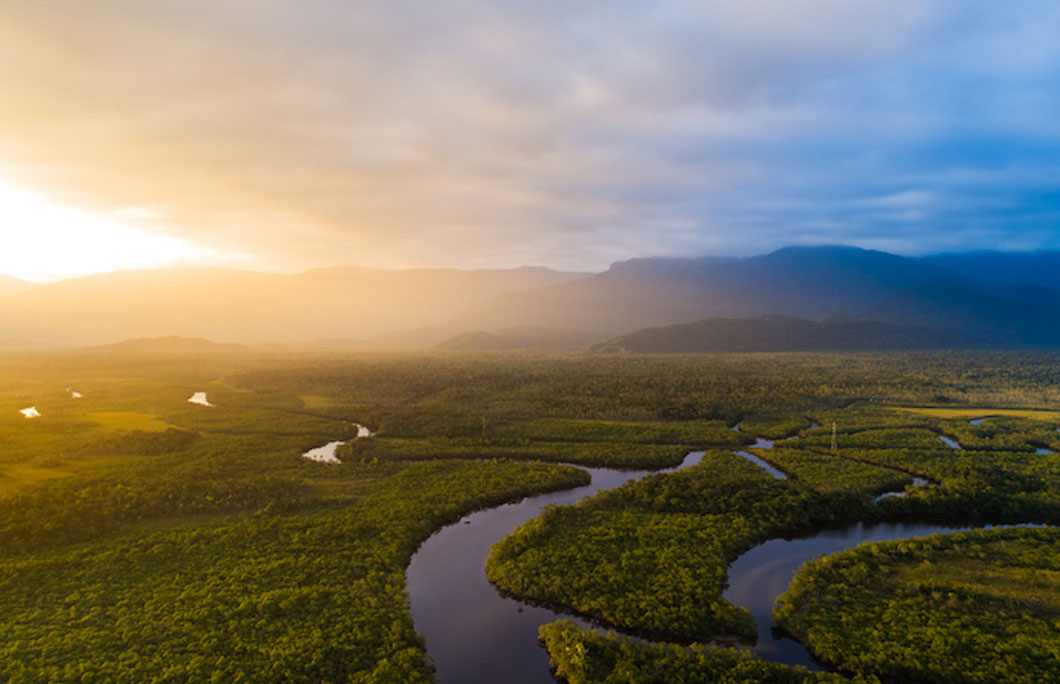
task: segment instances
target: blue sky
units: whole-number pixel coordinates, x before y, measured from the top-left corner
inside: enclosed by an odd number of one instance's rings
[[[485,267],[529,264],[593,270],[636,255],[756,254],[789,244],[845,243],[909,254],[964,250],[1060,248],[1060,6],[1051,2],[824,1],[702,2],[343,1],[103,2],[15,3],[0,34],[0,179],[68,206],[134,221],[136,229],[182,241],[193,261],[289,270],[328,265]]]

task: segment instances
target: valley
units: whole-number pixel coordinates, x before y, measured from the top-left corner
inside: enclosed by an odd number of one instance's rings
[[[832,615],[863,610],[857,587],[826,609],[805,601],[794,618],[771,607],[801,561],[859,543],[999,524],[1054,524],[1060,515],[1060,434],[1051,407],[1059,405],[1055,354],[1043,352],[925,352],[619,356],[567,353],[365,353],[258,351],[222,346],[166,351],[162,343],[117,351],[9,353],[1,359],[0,590],[3,677],[12,681],[197,680],[211,676],[260,681],[494,681],[549,682],[549,661],[571,684],[648,679],[748,682],[831,681],[830,666],[870,681],[893,681],[895,675],[850,643],[824,646]],[[1012,572],[994,545],[983,552],[991,572]],[[1027,627],[1027,647],[1050,648],[1049,634]],[[1052,677],[1052,661],[1037,662],[1026,676]],[[925,681],[1005,681],[996,672],[983,679],[931,679]],[[330,449],[317,461],[302,457],[323,445]],[[33,405],[41,416],[27,420],[18,410]],[[803,642],[773,632],[775,620]],[[790,591],[808,586],[800,571]]]

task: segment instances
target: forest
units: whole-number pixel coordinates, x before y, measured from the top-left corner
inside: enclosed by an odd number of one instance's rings
[[[848,671],[871,670],[893,681],[954,682],[1039,682],[1060,680],[1060,631],[1057,626],[1060,615],[1060,535],[1055,528],[1002,528],[867,545],[804,565],[775,612],[779,623],[812,647],[817,656]],[[924,658],[923,644],[930,644],[931,656]]]
[[[1060,440],[1054,408],[1060,403],[1060,355],[1016,352],[600,356],[571,353],[346,353],[234,348],[195,353],[121,351],[8,353],[0,362],[0,679],[15,682],[189,682],[193,681],[432,682],[430,646],[417,635],[407,604],[404,570],[417,546],[435,530],[473,511],[541,492],[584,485],[590,476],[577,465],[643,469],[676,465],[691,448],[707,450],[700,464],[671,473],[649,476],[570,506],[550,508],[496,545],[486,565],[492,582],[511,595],[591,617],[616,630],[666,642],[641,642],[553,623],[541,632],[558,673],[571,682],[812,682],[835,678],[768,661],[739,649],[686,643],[754,637],[756,625],[747,610],[722,599],[729,562],[756,543],[844,522],[868,520],[952,520],[964,523],[1055,523],[1060,515]],[[821,659],[864,681],[1016,681],[1045,681],[1056,674],[1048,589],[1058,562],[1048,547],[1051,527],[1036,532],[996,533],[861,549],[801,572],[776,617]],[[903,645],[856,633],[842,617],[885,613],[897,635],[928,608],[935,612],[923,636],[975,629],[976,639],[954,641],[938,658],[901,659]],[[972,645],[1001,640],[1013,635],[1008,670],[943,667]],[[338,465],[309,462],[301,452],[339,440]],[[781,481],[732,452],[747,449],[784,471]],[[1000,606],[1007,622],[969,618],[981,606]],[[839,576],[845,591],[822,596],[813,589]],[[1034,661],[1018,655],[1036,648],[1054,655]],[[194,392],[205,392],[212,407],[187,402]],[[777,440],[771,449],[753,447],[756,436]],[[1026,595],[1005,592],[1018,577]],[[953,547],[976,550],[961,562]],[[40,417],[26,418],[18,411],[33,406]],[[861,567],[887,569],[867,579]],[[358,440],[355,422],[373,431]]]

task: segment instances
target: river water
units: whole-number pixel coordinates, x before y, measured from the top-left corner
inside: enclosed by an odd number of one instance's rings
[[[962,526],[904,522],[900,523],[857,523],[833,529],[817,530],[804,537],[791,539],[772,539],[744,553],[731,564],[728,571],[729,587],[722,593],[725,599],[750,610],[758,627],[758,635],[754,644],[745,646],[765,659],[792,665],[800,665],[815,670],[823,669],[801,643],[778,632],[773,626],[772,613],[776,598],[787,589],[797,569],[804,563],[817,557],[838,552],[868,541],[884,541],[971,529]]]
[[[538,627],[561,618],[569,618],[584,628],[597,628],[590,621],[542,606],[531,605],[503,596],[486,578],[485,563],[490,547],[521,524],[537,516],[545,506],[570,504],[604,489],[610,489],[655,472],[667,472],[697,464],[705,452],[690,452],[679,466],[661,471],[624,471],[600,468],[583,468],[593,476],[590,484],[579,488],[529,497],[520,501],[473,513],[437,531],[420,546],[407,569],[407,588],[416,630],[425,637],[428,652],[434,662],[438,681],[444,684],[547,684],[555,682],[550,673],[547,652],[538,644]],[[881,541],[969,529],[965,527],[920,523],[858,523],[837,528],[818,530],[796,539],[772,539],[739,556],[728,568],[729,585],[722,596],[734,604],[749,608],[758,626],[758,636],[753,644],[739,644],[767,659],[817,670],[822,669],[802,644],[779,633],[771,624],[775,599],[786,589],[798,567],[808,560],[853,547],[865,541]],[[781,479],[785,474],[747,451],[733,451]],[[759,439],[752,448],[771,448],[772,441]]]
[[[599,491],[613,488],[652,473],[671,471],[698,463],[705,452],[697,451],[688,454],[679,466],[661,471],[624,471],[600,468],[582,468],[591,474],[591,484],[573,489],[529,497],[520,501],[470,514],[457,523],[442,528],[425,541],[413,557],[407,572],[407,588],[416,630],[426,638],[427,649],[435,664],[438,681],[444,684],[542,684],[554,682],[550,674],[547,652],[538,645],[538,627],[562,617],[569,617],[583,627],[591,627],[588,621],[541,607],[528,605],[505,597],[487,580],[485,562],[491,546],[512,532],[514,528],[537,516],[545,506],[570,504]]]

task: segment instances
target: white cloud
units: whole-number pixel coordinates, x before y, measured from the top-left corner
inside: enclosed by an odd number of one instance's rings
[[[263,0],[206,3],[109,1],[93,3],[31,3],[9,8],[0,31],[0,153],[24,184],[54,192],[57,201],[160,230],[214,253],[238,252],[284,268],[348,262],[382,266],[547,263],[592,267],[645,250],[747,252],[810,239],[863,243],[891,239],[896,220],[956,232],[987,223],[1014,240],[1043,215],[1028,198],[1036,178],[1056,177],[1059,164],[1046,146],[1060,142],[1057,117],[1060,13],[1051,3],[973,5],[923,0],[615,3],[425,1],[288,3]],[[974,174],[992,175],[994,207],[972,218],[962,211],[985,195]]]

